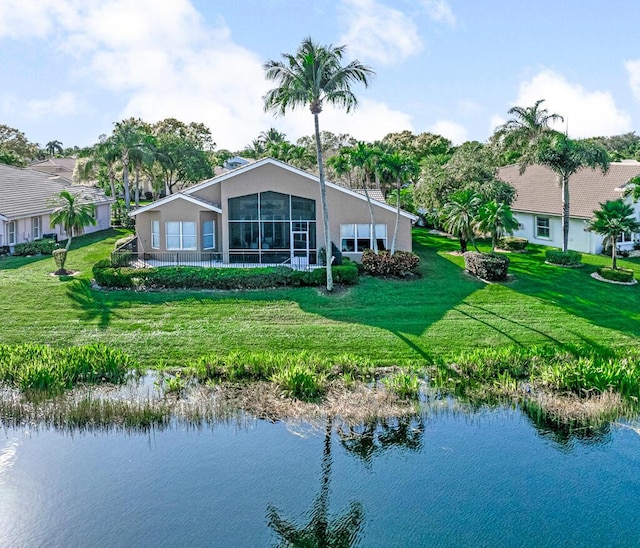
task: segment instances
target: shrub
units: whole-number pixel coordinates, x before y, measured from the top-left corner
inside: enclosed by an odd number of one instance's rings
[[[57,248],[57,243],[51,239],[44,239],[40,240],[36,240],[31,242],[19,243],[14,246],[14,255],[19,256],[36,255],[40,254],[45,255],[51,255],[53,251]]]
[[[363,252],[362,259],[363,270],[374,276],[406,276],[419,267],[419,259],[417,255],[411,252],[397,251],[392,255],[387,251],[381,251],[377,254],[372,250],[368,249]]]
[[[574,251],[569,251],[565,252],[558,250],[548,250],[546,253],[546,261],[551,264],[565,266],[581,266],[582,254]]]
[[[116,241],[114,245],[114,249],[118,250],[117,249],[127,244],[133,240],[134,238],[135,240],[135,235],[131,234],[131,235],[121,238]]]
[[[271,379],[287,396],[303,400],[312,400],[317,398],[322,395],[325,390],[325,377],[322,373],[315,371],[311,367],[296,363],[288,367],[285,367],[273,374]]]
[[[131,251],[126,250],[123,250],[112,253],[111,258],[111,265],[115,267],[120,267],[129,265],[132,259],[133,255]]]
[[[612,281],[623,282],[630,283],[634,278],[634,271],[630,269],[622,269],[624,268],[613,269],[610,267],[599,267],[597,273],[603,278]]]
[[[501,239],[499,244],[501,248],[510,251],[521,252],[525,251],[527,246],[529,242],[526,238],[518,237],[506,237]]]
[[[502,281],[507,278],[508,268],[510,261],[508,257],[502,256],[494,253],[464,252],[465,268],[471,273],[484,280],[493,281]]]

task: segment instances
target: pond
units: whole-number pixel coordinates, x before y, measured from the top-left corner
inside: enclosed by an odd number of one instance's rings
[[[640,435],[633,425],[620,424],[572,433],[538,424],[517,408],[504,407],[469,410],[453,404],[424,409],[419,416],[349,426],[330,420],[316,424],[259,421],[240,415],[198,427],[176,419],[160,430],[59,430],[49,427],[4,428],[0,442],[0,546],[271,546],[289,541],[294,545],[384,546],[479,546],[634,545],[640,537]]]

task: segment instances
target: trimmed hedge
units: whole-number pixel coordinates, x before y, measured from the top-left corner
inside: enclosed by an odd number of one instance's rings
[[[419,257],[414,253],[402,251],[396,251],[392,256],[388,250],[376,253],[372,249],[367,249],[363,251],[362,262],[363,270],[373,276],[406,276],[418,268],[419,264]]]
[[[578,252],[573,251],[569,251],[565,252],[558,250],[547,250],[546,253],[546,261],[551,264],[565,266],[580,266],[582,259],[582,254]]]
[[[240,289],[262,289],[276,287],[317,286],[326,283],[326,269],[320,268],[309,271],[297,271],[287,267],[227,268],[215,268],[180,266],[139,269],[120,267],[112,267],[110,261],[104,259],[93,266],[93,275],[97,284],[105,288],[122,289],[136,288],[159,289],[217,289],[221,290]],[[358,271],[354,264],[332,267],[334,283],[350,285],[357,283]]]
[[[634,277],[634,271],[630,269],[626,269],[620,268],[614,270],[613,268],[609,267],[599,267],[597,273],[603,278],[611,281],[624,282],[628,283],[633,281]]]
[[[518,237],[505,237],[500,240],[499,245],[500,248],[506,250],[514,252],[521,252],[525,251],[527,246],[529,242],[526,238]]]
[[[52,253],[58,246],[55,240],[51,239],[43,239],[37,240],[31,242],[19,243],[15,245],[13,254],[16,256],[21,256],[36,255],[40,254],[45,255],[51,255]]]
[[[504,256],[492,253],[484,253],[469,251],[464,253],[465,267],[472,274],[484,280],[493,281],[503,281],[507,279],[508,269],[510,262],[509,258]]]

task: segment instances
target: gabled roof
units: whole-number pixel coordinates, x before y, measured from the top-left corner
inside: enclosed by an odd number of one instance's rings
[[[204,181],[181,192],[188,195],[229,179],[248,172],[266,165],[272,165],[288,171],[305,178],[319,185],[319,177],[300,169],[275,159],[268,157],[240,167],[234,170],[216,177]],[[326,181],[326,186],[366,202],[366,197],[354,190]],[[387,210],[396,212],[396,208],[383,202],[376,201],[376,205]],[[401,215],[415,221],[418,217],[406,211],[401,210]]]
[[[113,203],[113,199],[107,197],[102,190],[94,187],[80,186],[71,186],[63,179],[34,170],[21,168],[0,164],[0,214],[8,219],[35,216],[50,212],[53,208],[50,203],[51,199],[56,197],[63,190],[80,195],[83,202],[98,204],[105,203]]]
[[[176,200],[184,200],[200,206],[204,208],[218,213],[222,213],[221,208],[211,203],[196,197],[188,195],[183,192],[173,194],[130,212],[130,215],[134,216],[140,213],[154,209],[159,206],[169,203]]]
[[[384,195],[382,191],[378,189],[367,189],[370,199],[379,202],[386,203]],[[364,188],[355,188],[354,191],[366,197],[365,190]]]
[[[590,219],[594,211],[600,209],[600,203],[620,198],[629,180],[640,175],[640,162],[627,161],[611,163],[607,174],[602,174],[600,170],[582,169],[572,176],[569,184],[571,217]],[[539,213],[557,216],[562,216],[562,197],[555,173],[542,165],[530,165],[521,176],[518,165],[511,165],[499,169],[498,178],[511,184],[517,190],[517,197],[511,209],[515,212]]]

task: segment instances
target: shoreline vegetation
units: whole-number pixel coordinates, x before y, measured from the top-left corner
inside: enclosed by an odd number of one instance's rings
[[[590,428],[623,419],[633,420],[639,415],[640,365],[638,353],[621,355],[586,348],[560,351],[552,348],[511,348],[474,350],[446,359],[416,362],[409,366],[376,367],[349,354],[332,360],[305,352],[280,354],[240,352],[202,357],[181,367],[145,372],[133,358],[103,345],[57,349],[44,345],[0,345],[0,421],[5,427],[43,424],[60,428],[125,428],[140,429],[163,428],[175,420],[195,425],[225,420],[242,413],[257,419],[316,422],[329,415],[350,426],[374,420],[412,416],[436,406],[459,405],[479,406],[515,405],[545,421],[563,428]]]

